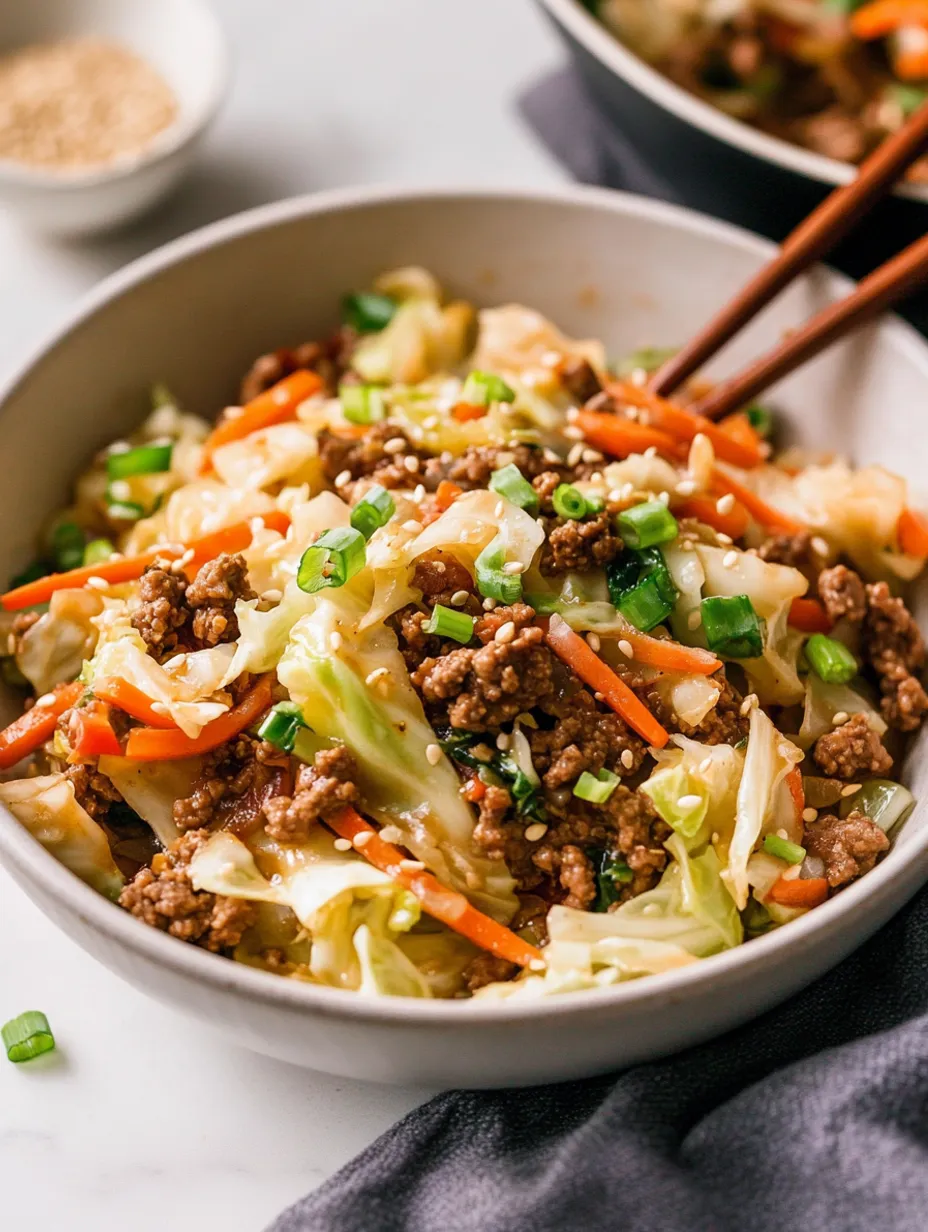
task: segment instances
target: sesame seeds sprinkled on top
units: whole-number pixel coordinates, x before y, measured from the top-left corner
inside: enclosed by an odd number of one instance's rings
[[[497,519],[503,517],[505,513],[505,502],[501,500],[497,502],[497,503],[494,509],[494,515]]]
[[[811,807],[807,807],[803,809],[802,816],[802,820],[807,823],[815,822],[818,816],[818,810]]]
[[[725,553],[722,559],[722,565],[726,568],[731,568],[737,565],[739,553],[733,549]]]
[[[684,479],[677,483],[675,490],[676,494],[683,497],[687,497],[693,495],[696,489],[696,484],[694,480],[690,479]]]
[[[403,451],[406,447],[406,440],[402,437],[394,437],[386,441],[383,446],[384,452],[389,453],[395,453]]]
[[[93,589],[103,591],[109,589],[109,584],[103,577],[93,576],[86,580],[85,585]]]
[[[369,843],[375,836],[371,831],[364,830],[359,832],[353,837],[352,842],[355,848],[361,849]]]
[[[483,609],[488,612],[494,610],[497,605],[497,600],[491,597],[487,597],[483,599],[482,604]]]
[[[829,546],[826,540],[820,536],[813,536],[810,541],[810,546],[818,555],[825,556],[829,555]]]
[[[643,454],[644,458],[652,459],[657,456],[657,447],[652,445],[646,448]]]
[[[602,462],[605,459],[602,453],[592,448],[584,448],[581,455],[582,461],[588,464],[594,464]]]
[[[378,667],[370,672],[365,679],[365,683],[370,687],[372,687],[389,676],[389,670],[385,667]]]
[[[414,474],[418,472],[420,468],[420,463],[419,458],[414,455],[407,455],[403,460],[403,465],[407,472]]]
[[[579,408],[572,406],[566,412],[566,419],[569,424],[575,423],[579,417],[580,413]]]
[[[337,474],[334,481],[334,485],[336,488],[344,486],[351,482],[352,478],[351,470],[347,469],[344,469]]]
[[[584,438],[582,430],[577,426],[569,423],[563,430],[563,434],[566,438],[577,441],[582,441]]]
[[[456,607],[462,607],[467,603],[469,596],[468,592],[462,589],[454,592],[451,597],[451,606]]]
[[[631,643],[625,639],[620,639],[617,644],[619,651],[626,657],[630,659],[634,658],[634,649]]]
[[[720,515],[725,515],[731,513],[735,505],[735,496],[731,493],[726,493],[716,501],[716,509]]]
[[[697,809],[702,802],[702,796],[695,793],[688,793],[679,797],[678,802],[678,806],[684,810]]]
[[[529,842],[536,842],[543,838],[547,832],[548,827],[545,823],[536,822],[527,826],[523,833],[525,838]]]
[[[719,543],[726,545],[730,545],[734,542],[730,536],[723,532],[717,532],[716,537]]]
[[[49,692],[38,697],[35,703],[35,707],[47,707],[55,704],[56,700],[54,693]]]
[[[832,718],[832,726],[839,727],[847,723],[849,719],[849,715],[846,711],[840,710],[835,713]]]
[[[329,646],[333,652],[337,652],[343,645],[343,636],[339,631],[335,630],[329,634]]]
[[[581,460],[585,451],[585,446],[581,443],[577,443],[571,447],[567,454],[566,461],[567,465],[574,468]]]
[[[622,750],[620,757],[620,761],[623,767],[628,770],[632,770],[634,766],[634,755],[630,749],[627,748]]]
[[[846,785],[842,788],[841,793],[842,797],[846,798],[854,795],[861,790],[861,784],[857,783],[853,783]]]
[[[335,838],[333,845],[335,849],[341,852],[346,852],[352,850],[352,842],[346,838]]]
[[[494,637],[494,641],[501,644],[512,643],[516,634],[516,628],[513,621],[505,621],[496,631]]]
[[[418,504],[422,502],[426,494],[426,490],[423,484],[419,483],[414,490],[411,498],[414,503]]]
[[[520,574],[524,571],[525,567],[523,563],[519,561],[514,561],[510,562],[506,562],[501,569],[503,573],[510,576],[515,576]]]
[[[601,638],[594,632],[591,631],[586,634],[586,640],[591,649],[595,652],[599,652],[601,648]]]
[[[435,766],[442,760],[442,750],[439,744],[433,742],[428,744],[425,751],[427,760],[431,766]]]
[[[425,863],[421,861],[412,859],[404,858],[399,863],[399,867],[403,870],[412,872],[422,871],[426,869]]]
[[[402,529],[413,534],[419,534],[423,529],[423,524],[419,521],[415,519],[410,519],[402,523]]]

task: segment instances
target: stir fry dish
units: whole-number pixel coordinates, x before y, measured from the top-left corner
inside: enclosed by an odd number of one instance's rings
[[[730,115],[764,131],[834,159],[858,164],[888,135],[901,128],[907,117],[928,98],[928,3],[924,0],[586,0],[587,5],[621,41],[675,82]],[[910,179],[928,183],[928,159],[920,159],[909,172]]]
[[[215,953],[290,978],[373,995],[527,997],[591,988],[694,963],[813,911],[877,864],[914,801],[896,773],[906,740],[928,713],[922,637],[898,590],[920,573],[928,556],[928,523],[910,508],[906,481],[879,467],[774,449],[775,417],[756,405],[715,424],[645,388],[662,351],[609,360],[601,342],[571,340],[537,312],[517,304],[482,310],[447,298],[427,271],[407,267],[344,299],[344,322],[331,337],[259,357],[215,426],[183,411],[164,388],[137,434],[103,449],[77,483],[73,503],[43,530],[37,559],[2,598],[6,684],[26,697],[21,716],[0,733],[0,801],[62,864],[147,925]]]

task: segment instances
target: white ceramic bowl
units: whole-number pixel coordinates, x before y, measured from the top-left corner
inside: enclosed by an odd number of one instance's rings
[[[144,414],[150,382],[163,379],[189,408],[210,414],[230,400],[240,375],[257,353],[324,334],[336,321],[340,296],[386,267],[417,261],[432,269],[453,292],[486,304],[518,299],[548,314],[575,336],[602,336],[614,356],[645,343],[680,343],[771,254],[771,245],[723,224],[664,205],[603,191],[568,188],[550,192],[367,191],[309,197],[265,207],[205,229],[137,262],[102,285],[0,395],[0,433],[6,465],[0,497],[0,578],[29,559],[32,533],[95,449],[127,431]],[[257,1050],[320,1070],[379,1081],[451,1086],[509,1085],[572,1078],[665,1053],[724,1030],[775,1004],[833,965],[884,922],[928,878],[928,805],[922,803],[884,862],[827,904],[777,932],[682,970],[604,990],[570,995],[535,1005],[377,999],[301,984],[230,962],[170,938],[136,920],[77,881],[0,808],[0,859],[33,900],[77,942],[129,982]],[[844,448],[858,458],[886,464],[918,480],[928,469],[928,437],[915,426],[928,392],[928,347],[900,321],[889,318],[796,374],[776,392],[798,438]],[[821,268],[793,287],[732,350],[720,372],[737,363],[849,285]],[[928,761],[911,758],[907,777],[917,796],[928,802]]]
[[[103,37],[132,49],[160,72],[178,98],[178,118],[138,154],[98,168],[52,171],[0,158],[0,205],[18,214],[29,227],[64,235],[90,234],[123,225],[157,203],[176,186],[191,164],[200,141],[222,102],[228,85],[228,55],[222,29],[208,4],[200,0],[26,0],[0,7],[0,55],[27,45],[69,37]]]

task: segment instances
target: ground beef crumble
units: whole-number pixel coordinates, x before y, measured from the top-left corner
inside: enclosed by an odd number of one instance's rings
[[[272,745],[242,733],[206,756],[189,796],[175,801],[173,808],[173,821],[182,832],[223,824],[230,815],[237,817],[236,830],[256,821],[265,798],[275,793],[282,783],[284,777],[271,773],[274,768],[287,766],[288,757]],[[243,799],[249,792],[252,797],[245,808]]]
[[[915,673],[923,670],[926,655],[924,639],[914,619],[902,600],[892,596],[886,582],[866,585],[868,609],[863,629],[865,652],[879,678],[882,694],[881,711],[888,724],[903,731],[916,730],[928,709],[928,696]]]
[[[561,905],[581,910],[589,909],[596,897],[596,877],[592,862],[582,849],[572,844],[566,844],[560,851],[559,883],[567,893]]]
[[[80,763],[67,766],[64,772],[65,777],[72,786],[77,803],[95,820],[105,819],[109,813],[111,806],[122,802],[122,796],[109,779],[97,771],[95,765]]]
[[[873,730],[864,714],[856,714],[845,723],[818,738],[813,749],[813,759],[825,776],[837,778],[847,782],[855,781],[865,777],[886,775],[894,761],[883,745],[879,735]]]
[[[546,535],[540,563],[541,574],[552,575],[571,571],[582,572],[605,567],[622,551],[623,543],[615,528],[612,516],[605,510],[581,521],[557,517],[540,519]]]
[[[152,867],[142,868],[123,890],[119,899],[120,905],[147,924],[185,941],[197,943],[214,952],[226,950],[237,945],[246,929],[255,922],[257,911],[255,905],[246,901],[195,890],[190,882],[188,864],[209,834],[204,830],[196,830],[184,835],[166,852],[156,857]]]
[[[842,618],[846,618],[855,623],[862,621],[867,613],[867,598],[864,586],[858,574],[840,564],[821,572],[817,580],[818,592],[829,618],[835,623]]]
[[[591,695],[585,690],[572,696],[564,708],[566,713],[557,719],[551,730],[540,729],[527,732],[534,765],[546,788],[553,790],[575,781],[585,771],[595,773],[605,768],[621,777],[638,772],[645,758],[646,746],[643,740],[633,732],[618,715],[598,709]]]
[[[831,888],[836,888],[864,874],[873,868],[879,856],[890,847],[889,840],[881,828],[856,809],[844,820],[830,814],[806,824],[803,842],[808,855],[821,859],[825,866],[825,874]]]
[[[666,729],[710,745],[726,743],[732,745],[747,737],[749,726],[749,716],[742,713],[743,696],[728,679],[723,668],[709,679],[721,689],[715,705],[697,725],[690,724],[681,719],[664,700],[655,686],[650,683],[639,687],[635,690],[644,703]]]
[[[245,560],[240,554],[223,553],[204,564],[186,590],[186,603],[192,614],[192,633],[197,642],[209,647],[236,640],[239,635],[239,626],[234,610],[237,601],[257,598],[256,594],[249,585]]]
[[[589,361],[581,357],[573,357],[564,360],[558,367],[558,374],[562,385],[576,402],[582,405],[598,394],[602,388],[600,380]]]
[[[468,992],[473,993],[479,989],[491,984],[511,979],[519,969],[516,965],[487,952],[482,952],[474,957],[464,971],[464,986]]]
[[[357,342],[357,333],[348,326],[343,326],[324,340],[303,343],[292,349],[284,348],[258,357],[242,380],[240,391],[241,403],[247,403],[278,382],[298,369],[306,369],[316,372],[323,381],[327,392],[334,395],[342,378],[350,366],[351,357]]]
[[[273,840],[288,844],[305,843],[313,826],[321,819],[333,812],[358,800],[359,792],[355,783],[356,767],[352,756],[344,746],[317,751],[312,766],[302,765],[297,776],[296,791],[292,797],[282,795],[274,797],[264,805],[267,833]]]
[[[140,634],[151,653],[157,656],[170,652],[177,646],[180,631],[187,623],[190,615],[185,603],[187,583],[183,573],[173,571],[169,561],[158,559],[143,572],[140,582],[139,605],[132,615],[131,623]]]
[[[780,534],[770,537],[760,546],[758,554],[764,561],[790,566],[799,570],[812,582],[816,580],[826,564],[826,557],[819,549],[820,545],[816,537],[808,531],[803,530],[793,535]]]
[[[182,572],[176,571],[168,561],[158,559],[144,571],[140,582],[139,603],[131,618],[133,627],[139,632],[151,653],[159,658],[175,650],[182,644],[185,649],[198,649],[236,640],[240,632],[234,610],[237,600],[257,597],[248,582],[246,563],[240,554],[223,553],[201,567],[192,582],[188,583]]]

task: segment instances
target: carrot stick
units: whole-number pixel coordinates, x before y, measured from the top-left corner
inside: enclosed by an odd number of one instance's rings
[[[600,693],[608,705],[617,713],[640,735],[655,747],[664,747],[669,739],[669,733],[663,728],[635,694],[620,678],[560,616],[554,614],[549,619],[545,637],[550,648],[595,692]]]
[[[74,711],[73,721],[69,729],[73,751],[68,760],[73,763],[84,759],[103,755],[122,756],[122,750],[109,718],[110,708],[106,703],[96,701]]]
[[[428,913],[481,948],[519,966],[528,967],[544,961],[539,950],[472,906],[462,894],[443,885],[428,870],[405,867],[411,863],[398,848],[384,841],[376,830],[351,807],[347,806],[338,812],[325,818],[325,822],[339,837],[355,844],[358,851],[373,865],[415,895]]]
[[[152,727],[177,730],[176,725],[170,717],[155,710],[152,701],[143,691],[124,679],[116,677],[96,679],[92,686],[92,691],[95,696]]]
[[[123,557],[61,573],[51,574],[10,591],[0,597],[0,602],[5,610],[12,611],[47,602],[57,590],[84,587],[90,578],[100,578],[114,585],[137,580],[156,557],[175,558],[190,549],[194,552],[190,565],[199,565],[225,552],[238,552],[248,547],[252,540],[252,522],[242,522],[193,541],[185,547],[178,545],[153,549],[135,556]],[[283,513],[272,511],[258,516],[265,526],[284,534],[289,526],[289,518]]]
[[[437,507],[443,512],[448,509],[455,500],[462,494],[463,490],[459,485],[448,480],[442,480],[437,487],[435,495],[435,502]]]
[[[33,752],[53,736],[59,717],[77,702],[84,693],[85,687],[80,681],[69,684],[56,686],[52,694],[42,698],[29,710],[0,732],[0,770],[8,769]]]
[[[673,510],[682,516],[694,518],[729,536],[733,540],[740,539],[745,533],[750,523],[750,516],[744,506],[736,500],[731,509],[724,513],[719,512],[716,499],[704,496],[691,496]]]
[[[663,456],[679,462],[687,456],[686,448],[668,432],[611,414],[580,410],[571,420],[582,432],[585,438],[590,444],[606,453],[618,458],[623,458],[635,453],[642,453],[647,449],[653,447]]]
[[[467,422],[479,419],[485,417],[489,410],[488,406],[480,406],[463,402],[459,402],[452,409],[451,414],[454,419],[459,422]]]
[[[806,633],[829,633],[834,626],[823,606],[816,598],[803,597],[792,600],[788,621],[790,626]]]
[[[897,535],[900,549],[904,554],[920,557],[928,557],[928,521],[923,514],[905,508],[900,516],[897,525]]]
[[[802,816],[805,806],[805,800],[800,767],[796,765],[791,770],[785,779],[793,803],[796,816],[796,822],[798,826],[802,826]]]
[[[745,508],[753,519],[769,533],[797,534],[806,529],[802,523],[768,504],[749,488],[716,468],[713,473],[712,488],[719,495],[732,494]]]
[[[268,389],[241,408],[234,408],[238,414],[225,413],[204,443],[200,474],[207,473],[211,468],[213,455],[216,449],[225,444],[242,439],[255,432],[293,418],[300,404],[323,388],[323,382],[316,373],[301,368]]]
[[[928,26],[928,0],[874,0],[853,13],[850,19],[850,28],[854,37],[865,41],[883,37],[905,26]]]
[[[740,441],[745,447],[756,451],[763,458],[762,440],[743,411],[738,411],[724,417],[718,424],[720,431],[734,439]]]
[[[747,444],[728,433],[719,425],[704,417],[682,408],[668,400],[630,383],[621,382],[608,388],[620,399],[648,412],[656,427],[686,442],[691,442],[697,434],[702,434],[709,439],[718,458],[742,468],[752,468],[762,463],[763,457],[757,441]]]
[[[170,730],[148,727],[136,728],[130,731],[125,754],[128,759],[142,761],[179,760],[211,751],[240,733],[262,715],[272,704],[272,674],[263,675],[238,705],[206,725],[197,737],[189,737],[177,728]]]
[[[621,634],[621,639],[632,647],[634,661],[666,671],[710,675],[722,668],[722,662],[706,650],[685,646],[672,640],[655,638],[641,632],[630,632]]]
[[[828,882],[825,877],[805,879],[801,878],[787,879],[780,877],[770,891],[768,897],[778,904],[791,907],[812,908],[826,901],[828,894]]]

